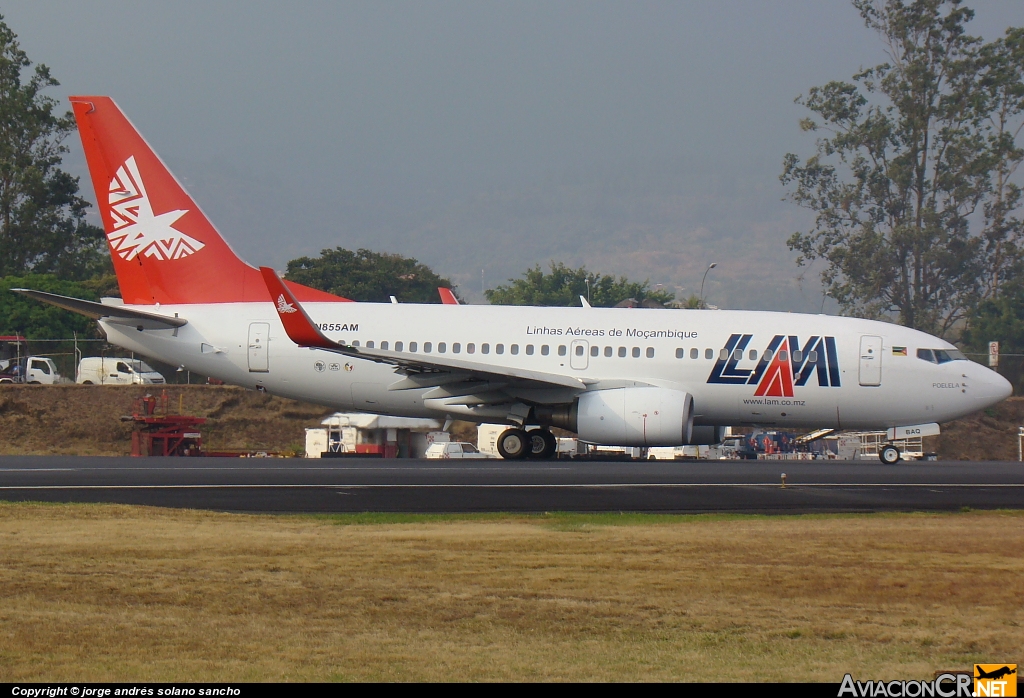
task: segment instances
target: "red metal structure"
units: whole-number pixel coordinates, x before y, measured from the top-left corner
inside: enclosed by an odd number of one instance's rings
[[[136,457],[155,456],[202,456],[202,435],[198,428],[206,422],[206,418],[177,414],[168,414],[168,397],[165,390],[159,399],[148,394],[135,400],[132,416],[123,418],[134,423],[131,455]]]

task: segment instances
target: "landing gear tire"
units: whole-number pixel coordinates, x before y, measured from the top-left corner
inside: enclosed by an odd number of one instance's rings
[[[532,459],[543,460],[549,459],[553,457],[557,449],[557,440],[555,436],[545,429],[537,429],[527,432],[528,444],[529,450],[527,456]]]
[[[523,429],[513,428],[501,433],[497,441],[497,448],[499,453],[504,459],[515,460],[526,458],[530,451],[531,440]]]
[[[891,444],[883,447],[879,452],[879,458],[882,463],[888,465],[892,465],[898,462],[901,456],[898,448]]]

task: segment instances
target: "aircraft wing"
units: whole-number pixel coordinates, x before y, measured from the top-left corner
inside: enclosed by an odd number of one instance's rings
[[[472,385],[474,395],[481,398],[477,403],[508,401],[508,397],[531,391],[541,397],[540,402],[562,401],[568,391],[585,391],[587,383],[580,379],[524,369],[495,366],[473,361],[432,354],[413,354],[337,344],[323,335],[273,269],[263,266],[260,269],[284,327],[290,339],[300,346],[316,348],[348,356],[394,365],[406,378],[389,387],[393,390],[434,387],[441,392],[463,394],[466,387]]]
[[[109,305],[36,290],[15,288],[11,290],[22,295],[98,320],[131,326],[149,330],[178,328],[187,324],[186,319],[139,311],[121,306]]]

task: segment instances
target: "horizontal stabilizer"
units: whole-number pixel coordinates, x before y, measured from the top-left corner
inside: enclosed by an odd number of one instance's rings
[[[134,310],[123,306],[107,305],[101,303],[68,297],[36,290],[15,288],[11,291],[94,319],[139,327],[146,329],[172,329],[187,325],[187,320],[177,317],[172,317]]]

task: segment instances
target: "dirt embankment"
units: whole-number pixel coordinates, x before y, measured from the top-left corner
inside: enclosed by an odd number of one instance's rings
[[[937,437],[926,439],[925,449],[935,451],[943,460],[1018,460],[1018,428],[1024,425],[1024,397],[1012,397],[993,407],[956,421],[942,425],[942,433]]]
[[[4,386],[0,386],[0,455],[31,454],[124,455],[130,453],[131,423],[121,422],[120,417],[131,413],[133,401],[147,392],[159,396],[164,388],[61,385],[57,386]],[[184,413],[208,418],[203,428],[204,444],[208,449],[249,449],[303,453],[305,428],[317,426],[332,409],[227,386],[171,386],[166,388],[172,413],[181,405]],[[1024,398],[1010,398],[997,406],[943,426],[943,434],[926,439],[925,450],[937,452],[943,460],[1016,460],[1018,456],[1018,427],[1024,425]],[[456,422],[453,439],[475,441],[475,428],[468,423]]]
[[[132,425],[119,419],[131,413],[134,400],[147,393],[160,397],[165,388],[63,385],[55,386],[0,386],[0,455],[28,454],[127,455],[130,451]],[[166,387],[170,412],[177,413],[180,404],[183,413],[208,418],[202,429],[205,447],[209,449],[255,449],[282,452],[304,451],[305,427],[318,426],[321,420],[334,410],[228,386],[171,386]]]

